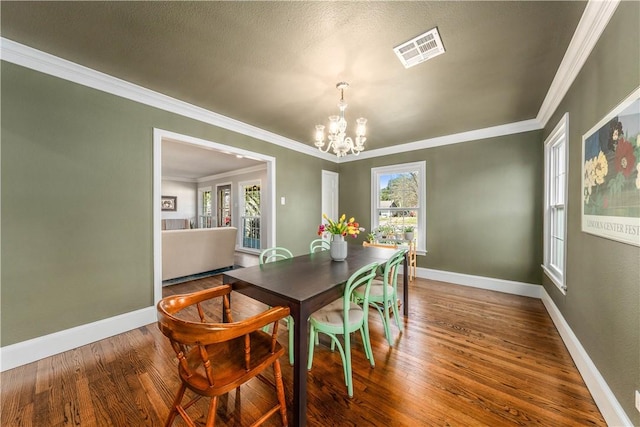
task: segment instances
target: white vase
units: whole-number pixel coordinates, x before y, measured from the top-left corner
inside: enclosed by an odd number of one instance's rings
[[[331,241],[330,248],[330,255],[333,261],[344,261],[347,256],[348,243],[344,240],[344,236],[334,234]]]

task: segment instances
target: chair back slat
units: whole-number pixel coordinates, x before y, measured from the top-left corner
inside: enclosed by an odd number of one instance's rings
[[[293,258],[291,251],[283,247],[272,247],[262,251],[259,257],[259,265],[261,265],[272,262],[275,262],[287,259]]]
[[[313,253],[321,251],[330,250],[330,243],[328,240],[322,239],[316,239],[310,242],[310,244],[309,253]]]
[[[250,352],[251,348],[250,338],[250,334],[245,334],[244,336],[244,340],[245,348],[244,346],[245,356],[245,371],[249,371],[251,367],[251,356]]]
[[[398,266],[403,262],[407,252],[407,249],[400,249],[395,252],[385,265],[383,275],[383,284],[391,286],[395,289],[397,286]],[[383,292],[384,300],[388,299],[387,298],[387,286],[383,286]]]
[[[376,275],[376,271],[379,264],[375,262],[361,268],[351,275],[346,284],[343,297],[344,324],[346,329],[349,324],[349,309],[353,292],[362,285],[366,283],[365,291],[365,295],[363,308],[364,312],[364,318],[367,319],[369,294],[372,280]]]

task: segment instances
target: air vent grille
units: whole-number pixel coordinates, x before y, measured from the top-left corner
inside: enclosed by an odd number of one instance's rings
[[[394,51],[406,69],[425,61],[446,52],[436,27],[394,48]]]

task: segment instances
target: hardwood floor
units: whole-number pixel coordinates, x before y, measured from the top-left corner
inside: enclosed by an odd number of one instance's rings
[[[353,351],[354,399],[347,398],[339,354],[331,352],[325,344],[316,348],[313,367],[308,376],[308,425],[315,426],[505,426],[519,425],[564,426],[606,425],[540,300],[425,280],[417,279],[411,286],[410,318],[403,320],[404,330],[400,335],[394,325],[391,332],[397,337],[391,349],[384,338],[382,324],[376,312],[370,314],[371,336],[376,368],[369,368],[358,333],[354,335]],[[4,372],[0,376],[2,413],[1,426],[162,426],[179,383],[173,353],[166,339],[152,323],[132,331]],[[218,426],[250,425],[260,413],[275,401],[275,392],[261,381],[253,380],[222,399],[218,406]],[[214,277],[166,287],[164,294],[184,293],[219,284],[221,279]],[[263,310],[265,306],[241,295],[233,295],[234,316],[249,315]],[[281,361],[287,397],[291,399],[292,370],[285,355]],[[274,416],[265,425],[280,426],[280,417]],[[203,412],[207,402],[201,401],[192,409]],[[286,330],[283,326],[280,341],[286,346]]]

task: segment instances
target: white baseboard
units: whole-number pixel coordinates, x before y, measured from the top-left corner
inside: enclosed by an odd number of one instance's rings
[[[39,337],[0,348],[0,372],[20,366],[76,348],[106,338],[152,323],[156,322],[156,309],[154,305],[146,308],[131,312]]]
[[[474,287],[541,299],[560,335],[594,400],[608,425],[619,427],[633,425],[604,379],[553,301],[546,291],[543,286],[478,276],[421,268],[417,268],[416,275],[421,278]]]
[[[530,297],[540,298],[543,287],[540,285],[479,276],[444,271],[421,268],[417,268],[416,276],[423,278],[473,287]]]
[[[605,420],[609,426],[633,426],[631,421],[621,406],[613,393],[572,330],[553,301],[544,288],[542,290],[541,299],[561,336],[580,373]]]

